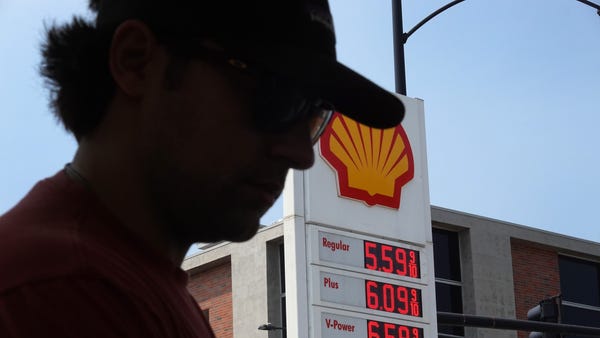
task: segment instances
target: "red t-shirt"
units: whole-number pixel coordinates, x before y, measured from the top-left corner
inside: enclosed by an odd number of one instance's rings
[[[186,289],[188,274],[166,258],[151,250],[124,229],[120,224],[86,188],[68,178],[63,170],[54,176],[38,183],[21,202],[0,218],[0,337],[215,337],[197,304]]]

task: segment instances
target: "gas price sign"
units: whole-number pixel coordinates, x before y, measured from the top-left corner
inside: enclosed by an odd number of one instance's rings
[[[406,276],[414,278],[420,278],[421,274],[419,260],[419,251],[380,243],[371,241],[364,240],[364,267],[370,270],[380,271],[395,274],[401,276]]]
[[[323,312],[321,315],[321,328],[322,338],[336,338],[340,337],[347,338],[424,338],[424,328],[412,325],[383,321],[332,314]]]
[[[366,307],[370,309],[385,311],[387,312],[418,317],[422,317],[422,313],[421,290],[415,288],[367,280],[365,282]]]
[[[348,338],[424,338],[431,315],[423,306],[430,301],[429,294],[425,292],[429,285],[422,279],[432,277],[422,272],[422,247],[413,245],[355,234],[350,236],[335,230],[324,231],[316,227],[311,236],[312,242],[313,254],[318,254],[318,260],[312,260],[311,272],[313,303],[316,309],[334,309],[338,314],[322,312],[319,338],[339,337]],[[342,313],[350,314],[345,317]]]
[[[368,338],[386,338],[390,337],[397,338],[423,338],[423,328],[419,328],[400,324],[395,324],[391,323],[368,320],[367,323],[367,330]]]
[[[387,244],[382,242],[356,238],[352,237],[319,231],[318,243],[319,249],[319,258],[323,261],[325,261],[368,270],[380,272],[394,276],[404,277],[417,280],[422,278],[421,268],[420,253],[419,249],[395,245]]]
[[[320,300],[327,302],[350,306],[364,310],[374,310],[374,311],[413,317],[417,319],[423,318],[422,292],[419,288],[374,280],[367,278],[362,278],[358,275],[354,276],[343,275],[324,271],[320,271],[319,288]]]
[[[414,338],[437,337],[434,259],[431,226],[431,208],[429,200],[423,100],[399,96],[407,111],[402,125],[383,131],[378,131],[339,116],[315,150],[320,156],[312,169],[304,172],[292,171],[286,178],[283,237],[285,249],[286,280],[291,282],[286,294],[286,306],[289,310],[285,325],[289,336],[308,338]]]

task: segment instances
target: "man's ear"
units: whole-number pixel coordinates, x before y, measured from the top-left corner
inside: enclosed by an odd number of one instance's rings
[[[136,20],[127,20],[117,27],[115,31],[109,52],[109,66],[111,74],[117,86],[126,94],[133,97],[139,97],[143,92],[149,66],[156,54],[158,46],[157,40],[152,32],[143,22]]]

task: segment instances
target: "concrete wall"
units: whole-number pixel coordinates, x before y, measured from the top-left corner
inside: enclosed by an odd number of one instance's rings
[[[470,217],[464,214],[437,208],[432,208],[432,218],[434,226],[458,230],[461,250],[461,260],[463,276],[463,313],[504,318],[515,318],[515,307],[510,239],[493,220]],[[467,337],[516,337],[516,333],[507,331],[467,328],[465,333]]]
[[[265,332],[257,329],[259,325],[268,323],[268,308],[267,304],[268,292],[266,280],[269,278],[267,274],[267,250],[266,242],[283,236],[281,226],[262,228],[253,239],[242,243],[221,243],[207,249],[202,253],[189,258],[184,261],[183,268],[190,271],[192,277],[207,268],[228,257],[231,262],[231,274],[233,318],[233,337],[263,338],[267,336]]]

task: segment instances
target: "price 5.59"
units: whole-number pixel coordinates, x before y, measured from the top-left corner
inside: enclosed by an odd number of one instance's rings
[[[393,274],[415,278],[421,278],[419,251],[364,240],[364,268],[371,270],[380,271]]]

